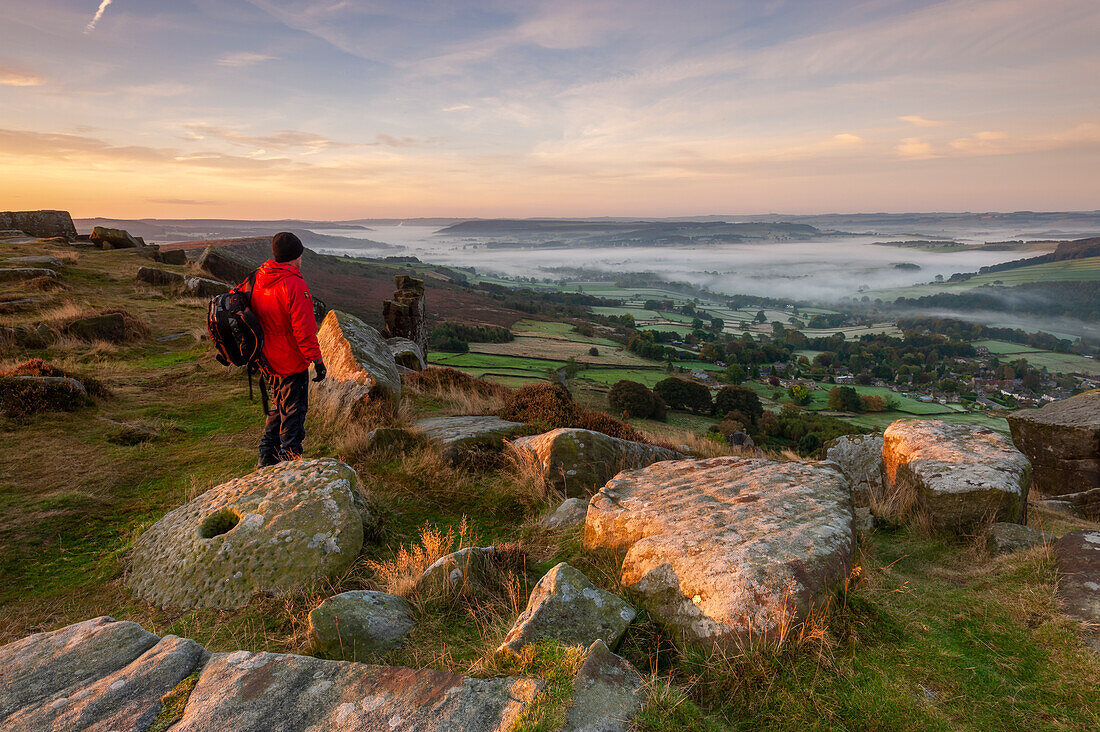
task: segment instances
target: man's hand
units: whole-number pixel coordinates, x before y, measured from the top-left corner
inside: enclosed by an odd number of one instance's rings
[[[315,375],[312,381],[317,382],[321,382],[326,378],[327,370],[322,360],[318,360],[313,363]]]

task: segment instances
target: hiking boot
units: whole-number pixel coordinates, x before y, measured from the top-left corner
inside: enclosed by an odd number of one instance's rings
[[[272,455],[261,455],[256,465],[256,469],[278,464],[280,462],[279,459]]]

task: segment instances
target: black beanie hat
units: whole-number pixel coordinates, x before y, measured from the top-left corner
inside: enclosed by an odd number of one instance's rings
[[[301,256],[304,250],[304,246],[298,237],[294,234],[290,232],[280,232],[275,235],[272,240],[272,247],[273,257],[277,263],[291,262]]]

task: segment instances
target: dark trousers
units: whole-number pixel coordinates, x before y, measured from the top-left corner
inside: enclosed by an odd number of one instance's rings
[[[284,377],[274,376],[267,377],[271,393],[271,413],[267,418],[264,432],[259,445],[260,462],[274,463],[299,457],[302,453],[305,434],[305,419],[308,407],[308,369],[299,373]]]

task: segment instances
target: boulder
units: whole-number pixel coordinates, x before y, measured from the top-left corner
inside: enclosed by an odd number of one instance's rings
[[[997,522],[990,525],[984,530],[985,545],[989,553],[995,556],[1012,553],[1030,548],[1043,543],[1045,539],[1044,533],[1033,528],[1014,523]]]
[[[398,365],[413,371],[423,370],[427,365],[421,348],[414,342],[405,338],[387,338],[386,342],[390,349],[395,361]]]
[[[30,255],[24,256],[11,257],[3,260],[0,264],[9,265],[19,265],[24,267],[43,268],[54,270],[62,269],[64,265],[63,261],[55,257],[44,255]]]
[[[180,266],[187,265],[188,262],[185,250],[180,249],[166,250],[162,248],[158,252],[158,259],[161,263]]]
[[[1070,501],[1054,499],[1039,500],[1037,504],[1041,507],[1054,512],[1069,516],[1078,517],[1083,517],[1083,513],[1077,505]]]
[[[583,573],[563,562],[554,567],[542,577],[532,590],[527,606],[517,619],[498,650],[518,655],[524,647],[541,639],[551,639],[564,645],[588,647],[597,640],[602,640],[610,647],[614,647],[636,615],[635,609],[615,595],[595,587]]]
[[[167,514],[135,541],[127,584],[137,597],[160,606],[233,608],[244,606],[255,592],[286,594],[320,580],[339,576],[353,564],[363,542],[366,508],[357,489],[357,476],[350,467],[334,459],[293,460],[264,468],[214,488]]]
[[[1016,411],[1007,417],[1013,441],[1031,462],[1033,467],[1033,488],[1041,494],[1069,501],[1076,505],[1084,515],[1094,519],[1100,519],[1100,390],[1094,390],[1065,400],[1052,403],[1038,409]]]
[[[396,275],[394,279],[397,288],[391,300],[383,301],[383,315],[384,323],[383,336],[387,338],[403,338],[414,342],[420,349],[421,355],[425,361],[428,355],[427,342],[428,336],[425,318],[425,296],[424,281],[405,275]]]
[[[416,730],[420,732],[496,732],[510,729],[532,702],[543,684],[536,680],[521,678],[475,679],[433,669],[410,669],[331,661],[295,655],[238,651],[214,656],[203,669],[174,732],[206,732],[217,729],[238,732],[269,732],[273,730]]]
[[[501,450],[506,439],[514,436],[527,425],[521,423],[507,421],[494,416],[455,416],[420,419],[413,425],[430,440],[441,447],[444,458],[453,463],[461,462],[467,453],[478,450]]]
[[[620,582],[672,636],[694,643],[742,648],[749,642],[777,643],[846,578],[855,543],[851,502],[846,479],[833,463],[776,462],[758,458],[724,457],[710,459],[669,461],[617,475],[592,498],[586,517],[584,546],[625,552]]]
[[[856,507],[866,507],[870,505],[871,495],[882,493],[884,471],[883,454],[883,436],[878,434],[868,435],[846,435],[830,441],[826,446],[826,459],[837,463],[847,479],[851,487],[853,502]]]
[[[44,277],[55,279],[57,275],[56,271],[47,268],[31,267],[22,267],[18,268],[4,268],[0,269],[0,282],[5,282],[29,280]]]
[[[28,236],[25,232],[15,229],[0,229],[0,241],[6,241],[21,240],[25,239],[29,240],[35,238]]]
[[[54,631],[33,635],[0,648],[0,729],[24,732],[47,730],[148,730],[156,719],[157,729],[252,732],[335,729],[494,732],[511,728],[533,701],[543,682],[522,678],[473,679],[443,671],[376,666],[291,655],[240,651],[210,655],[196,642],[171,636],[157,637],[131,622],[118,622],[104,616]],[[177,714],[162,714],[162,700],[169,694],[183,701]]]
[[[209,279],[191,276],[187,276],[183,280],[182,290],[184,293],[194,297],[212,297],[229,292],[231,288],[227,285],[221,282]]]
[[[182,286],[186,278],[183,274],[153,267],[140,267],[134,277],[138,281],[157,286]]]
[[[310,634],[316,648],[327,655],[346,660],[367,660],[372,656],[395,648],[413,628],[412,609],[402,597],[380,592],[360,590],[345,592],[329,598],[309,613]]]
[[[252,263],[224,248],[211,245],[206,247],[195,262],[195,267],[216,279],[234,286],[244,282],[256,268]]]
[[[0,374],[0,414],[10,417],[19,418],[44,411],[74,411],[91,403],[84,385],[72,377]]]
[[[853,527],[856,532],[867,532],[873,530],[876,524],[875,519],[868,506],[855,506],[853,510]]]
[[[323,358],[328,370],[328,379],[310,387],[323,394],[328,399],[337,401],[341,411],[354,421],[374,400],[385,400],[395,403],[400,399],[401,381],[392,353],[378,332],[356,317],[334,309],[327,314],[318,332],[318,340]]]
[[[613,437],[589,430],[573,428],[559,428],[546,433],[517,439],[514,444],[515,449],[526,452],[534,457],[546,472],[549,482],[557,489],[570,496],[586,495],[622,470],[640,468],[660,461],[682,459],[685,455],[669,449]]]
[[[1058,597],[1064,611],[1075,618],[1094,624],[1100,623],[1100,529],[1079,529],[1066,534],[1054,544],[1054,552],[1059,574]]]
[[[105,227],[95,226],[89,239],[104,249],[117,249],[142,248],[146,246],[144,240],[139,237],[134,237],[125,230]]]
[[[574,497],[565,500],[553,513],[542,520],[544,526],[551,529],[570,528],[584,524],[588,508],[588,500]]]
[[[469,581],[477,581],[484,573],[495,551],[495,547],[467,547],[442,557],[426,569],[416,583],[416,587],[419,592],[434,593],[446,592]]]
[[[1026,523],[1026,509],[1031,470],[1029,462],[1007,439],[988,429],[936,420],[903,419],[894,422],[885,430],[883,453],[888,497],[900,506],[899,513],[903,517],[923,511],[937,529],[966,530],[991,519],[1002,522]]]
[[[17,230],[33,237],[39,238],[62,237],[67,240],[73,240],[77,239],[77,233],[70,215],[67,211],[44,210],[37,211],[14,211],[0,212],[0,230]]]
[[[63,328],[64,332],[68,335],[88,341],[101,340],[119,344],[127,339],[127,331],[125,317],[121,312],[112,312],[79,319],[72,321]]]
[[[629,732],[632,728],[632,720],[645,704],[647,693],[645,680],[629,662],[611,652],[602,640],[597,640],[589,648],[585,659],[574,678],[573,685],[574,697],[561,732]]]

